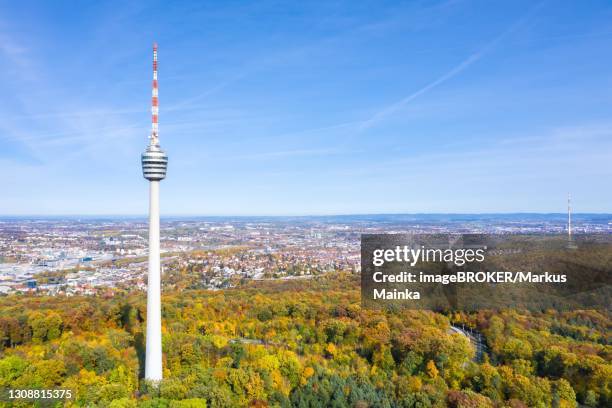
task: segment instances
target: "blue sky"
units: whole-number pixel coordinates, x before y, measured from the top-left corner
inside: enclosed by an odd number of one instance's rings
[[[567,191],[571,191],[577,212],[612,212],[612,3],[604,1],[515,1],[448,1],[386,2],[381,1],[263,2],[54,2],[0,1],[0,158],[0,214],[146,214],[148,189],[138,162],[150,130],[151,43],[159,42],[160,140],[170,159],[168,178],[161,184],[162,215],[268,215],[424,212],[563,212]]]

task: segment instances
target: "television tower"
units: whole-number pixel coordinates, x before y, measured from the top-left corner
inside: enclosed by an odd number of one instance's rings
[[[159,145],[158,120],[158,91],[157,60],[157,44],[153,43],[152,116],[152,129],[149,144],[141,157],[144,178],[149,181],[149,243],[147,293],[146,351],[145,368],[145,379],[158,383],[162,378],[162,353],[161,330],[160,247],[159,183],[166,175],[168,157]]]

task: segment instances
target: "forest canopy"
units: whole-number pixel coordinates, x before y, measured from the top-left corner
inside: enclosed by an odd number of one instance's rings
[[[311,407],[578,407],[577,402],[590,407],[608,407],[612,401],[611,380],[610,315],[594,311],[560,312],[552,310],[536,313],[514,311],[470,313],[397,310],[362,310],[357,276],[349,274],[337,274],[305,281],[253,282],[237,288],[218,291],[194,290],[166,290],[163,295],[163,329],[164,379],[157,388],[143,382],[146,301],[143,292],[125,292],[106,297],[62,297],[12,296],[0,298],[0,388],[67,388],[74,391],[74,398],[66,403],[70,406],[226,407],[230,406]]]

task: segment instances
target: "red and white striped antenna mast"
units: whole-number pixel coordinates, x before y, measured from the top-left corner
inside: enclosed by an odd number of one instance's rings
[[[158,73],[157,50],[158,47],[156,41],[153,45],[153,70],[152,93],[152,130],[150,140],[150,145],[159,145],[159,138],[158,117],[159,111],[158,88]]]

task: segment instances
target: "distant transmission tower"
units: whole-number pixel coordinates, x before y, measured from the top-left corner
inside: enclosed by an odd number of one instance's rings
[[[571,240],[571,197],[569,193],[568,194],[567,202],[568,204],[568,239]]]
[[[147,290],[146,352],[145,367],[145,379],[158,383],[162,378],[161,314],[160,231],[159,198],[159,182],[165,178],[168,158],[164,151],[159,147],[158,118],[158,91],[157,60],[157,44],[153,44],[153,51],[152,113],[152,129],[148,147],[141,157],[144,178],[150,181],[149,231],[149,244]]]
[[[568,220],[567,228],[568,236],[568,248],[573,249],[577,248],[576,247],[575,243],[573,241],[572,236],[572,232],[571,205],[571,197],[569,193],[568,194],[567,202]]]

